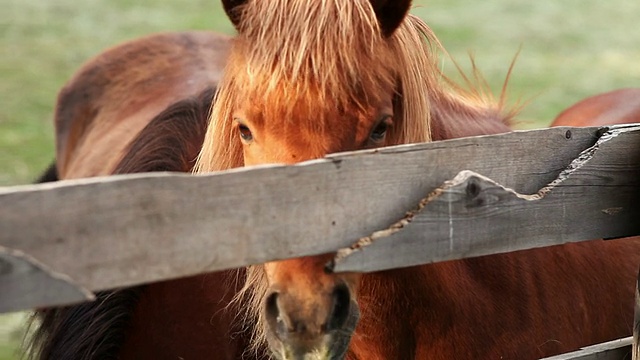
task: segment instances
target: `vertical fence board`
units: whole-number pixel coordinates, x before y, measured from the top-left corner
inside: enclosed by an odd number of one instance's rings
[[[633,332],[633,345],[632,356],[633,360],[640,360],[640,269],[639,272],[636,284],[635,301],[634,329]]]

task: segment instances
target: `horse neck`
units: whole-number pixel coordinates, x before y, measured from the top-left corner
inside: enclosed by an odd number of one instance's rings
[[[442,321],[444,317],[463,310],[464,306],[454,309],[450,299],[457,298],[457,305],[474,303],[478,300],[461,293],[460,289],[466,288],[464,282],[473,277],[466,261],[450,261],[445,262],[368,274],[363,276],[358,298],[361,310],[361,320],[352,343],[353,354],[357,354],[359,348],[367,355],[372,347],[377,347],[377,354],[384,354],[384,358],[413,358],[418,354],[408,353],[400,354],[393,352],[400,348],[412,352],[419,337],[426,335],[433,338],[447,326],[447,321]],[[434,140],[443,140],[461,137],[502,133],[510,131],[508,123],[514,113],[506,111],[499,105],[488,102],[473,101],[453,94],[437,94],[431,96],[431,107],[432,135]],[[416,335],[406,324],[431,324],[420,328],[433,333]],[[389,343],[389,339],[405,341],[405,344]],[[383,332],[376,331],[382,327],[387,330]],[[391,333],[396,334],[392,337],[387,336]]]
[[[419,358],[414,352],[419,346],[419,342],[425,339],[438,339],[442,333],[446,333],[455,313],[465,308],[459,304],[466,302],[460,298],[468,296],[459,293],[466,288],[462,282],[469,278],[466,267],[463,262],[447,262],[367,274],[363,276],[358,297],[361,315],[357,330],[352,340],[350,359],[361,359],[375,353],[380,359],[401,358]],[[455,298],[456,304],[450,301]]]
[[[439,92],[430,94],[432,139],[436,141],[464,137],[504,133],[510,131],[509,122],[515,114],[514,110],[505,109],[501,104],[493,102],[489,99],[484,100],[482,95],[475,96],[461,95],[454,93]]]

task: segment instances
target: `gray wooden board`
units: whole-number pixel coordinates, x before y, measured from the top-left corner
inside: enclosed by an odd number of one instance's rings
[[[589,239],[636,235],[640,234],[640,164],[640,133],[623,128],[607,134],[573,161],[571,165],[553,182],[539,191],[523,194],[504,187],[518,182],[507,181],[500,184],[473,172],[461,172],[458,177],[440,187],[438,193],[430,195],[424,208],[398,231],[376,240],[363,239],[365,247],[353,251],[349,248],[340,251],[333,270],[368,272],[448,260],[521,250]]]
[[[411,145],[353,153],[346,153],[292,166],[271,166],[194,176],[183,174],[133,174],[0,189],[0,246],[23,253],[57,274],[66,274],[70,284],[93,291],[151,282],[286,258],[332,252],[393,223],[428,193],[463,170],[472,170],[525,195],[534,193],[554,179],[584,150],[593,146],[603,132],[597,128],[556,128]],[[611,236],[629,235],[637,228],[620,230],[616,224],[627,217],[629,200],[635,194],[630,188],[639,185],[629,178],[640,179],[637,149],[640,126],[616,127],[625,133],[606,143],[619,150],[607,152],[606,163],[597,168],[602,173],[576,176],[573,184],[551,194],[561,201],[562,197],[585,192],[597,198],[571,198],[578,207],[596,203],[612,208],[622,207],[626,210],[607,218],[610,224],[598,235]],[[0,311],[6,311],[13,283],[31,281],[17,272],[0,276]],[[427,233],[406,229],[410,240],[401,245],[415,249],[441,238],[441,234]],[[60,296],[60,301],[34,294],[21,302],[22,308],[68,303],[68,297]],[[560,232],[565,240],[566,233],[579,226],[591,227],[591,216],[565,230],[555,222],[539,228],[551,238]],[[476,239],[475,231],[456,231],[456,242],[470,246],[469,239]],[[423,252],[418,261],[431,262],[444,255]],[[602,191],[616,188],[616,200],[600,199]],[[503,224],[501,231],[520,231],[526,224]],[[512,219],[526,220],[526,209],[519,209]],[[471,254],[467,247],[454,247],[460,257]],[[504,217],[487,216],[478,222],[504,221]],[[32,288],[49,286],[48,281],[42,280]],[[545,242],[539,238],[530,246],[541,246]],[[532,206],[536,214],[544,213],[544,209]],[[595,179],[601,182],[593,186],[588,183]],[[501,207],[497,213],[510,214]]]
[[[632,338],[628,336],[627,338],[619,339],[608,342],[587,347],[577,351],[565,354],[545,358],[540,360],[630,360],[629,355],[631,351],[631,346]]]
[[[8,251],[0,246],[0,281],[2,292],[2,310],[11,311],[24,309],[24,304],[30,302],[32,298],[37,298],[42,304],[53,303],[70,303],[95,299],[94,295],[90,292],[73,283],[65,274],[58,274],[39,263],[34,259],[30,259],[28,255],[22,254],[18,251]]]

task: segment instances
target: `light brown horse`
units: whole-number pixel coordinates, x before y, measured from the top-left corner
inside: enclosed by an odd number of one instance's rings
[[[448,82],[439,72],[435,55],[437,41],[424,22],[407,14],[410,1],[357,0],[347,1],[228,1],[222,2],[239,33],[233,42],[211,33],[166,34],[142,39],[110,50],[85,65],[60,93],[56,113],[58,175],[62,178],[160,170],[191,171],[199,151],[196,171],[202,172],[270,162],[291,163],[320,157],[332,152],[504,132],[512,113],[480,92],[464,91]],[[96,302],[40,312],[41,321],[32,355],[42,359],[234,359],[258,357],[266,349],[278,359],[534,359],[631,333],[634,277],[640,258],[640,243],[636,239],[592,242],[414,267],[371,274],[326,274],[323,267],[330,255],[275,262],[243,270],[222,272],[102,293]],[[224,63],[226,66],[208,124],[208,109]],[[246,306],[246,329],[235,323]],[[242,290],[234,280],[244,279]],[[245,351],[251,342],[256,351]]]
[[[632,316],[633,278],[640,260],[640,242],[635,240],[605,242],[600,241],[402,269],[375,274],[330,274],[323,271],[330,255],[273,262],[249,268],[245,291],[255,320],[258,345],[267,344],[275,357],[297,359],[407,359],[531,359],[630,334]],[[437,42],[425,24],[415,17],[407,16],[410,1],[237,1],[223,2],[238,31],[218,93],[196,170],[201,172],[266,163],[292,163],[321,157],[332,152],[507,131],[501,106],[476,101],[443,84],[428,42]]]

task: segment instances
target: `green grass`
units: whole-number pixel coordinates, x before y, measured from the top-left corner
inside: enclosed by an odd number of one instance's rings
[[[499,90],[508,63],[521,47],[509,88],[512,99],[533,99],[529,107],[521,114],[520,119],[526,122],[522,127],[537,127],[546,125],[563,109],[587,96],[621,87],[640,86],[640,46],[640,33],[637,29],[635,14],[640,13],[640,2],[619,0],[607,2],[593,0],[533,1],[517,0],[491,0],[480,2],[465,0],[430,0],[421,8],[413,11],[428,22],[448,50],[457,61],[463,63],[468,51],[472,51],[479,67],[488,79],[494,90]]]
[[[19,359],[18,346],[22,340],[24,332],[24,325],[27,320],[27,315],[24,313],[15,313],[11,314],[4,314],[0,316],[0,360]]]
[[[640,85],[640,33],[637,29],[637,16],[640,12],[640,2],[624,0],[603,1],[599,0],[528,1],[522,0],[423,0],[413,12],[427,20],[444,45],[457,61],[468,69],[468,52],[473,53],[479,67],[495,91],[500,89],[510,62],[521,47],[521,51],[508,87],[512,100],[533,100],[519,118],[525,122],[520,127],[538,127],[547,125],[559,111],[586,96],[616,88]],[[213,29],[230,33],[232,29],[216,0],[0,0],[0,125],[0,186],[30,182],[53,158],[52,114],[57,91],[84,61],[107,47],[141,35],[161,31],[195,29]],[[1,316],[0,321],[0,360],[13,359],[21,330],[16,328],[16,316]],[[455,69],[449,61],[443,61],[444,70],[452,75]]]

